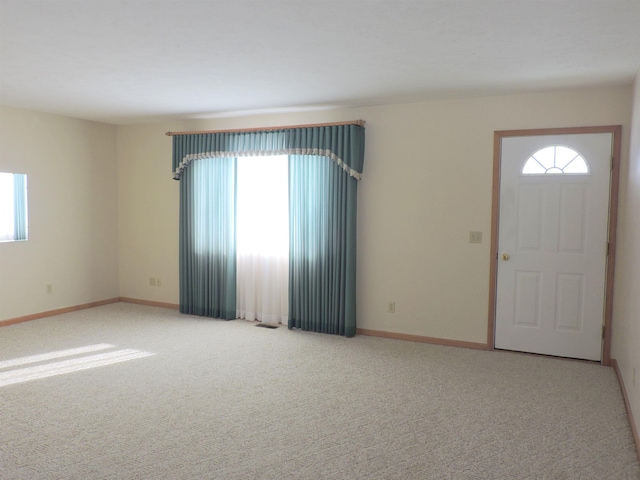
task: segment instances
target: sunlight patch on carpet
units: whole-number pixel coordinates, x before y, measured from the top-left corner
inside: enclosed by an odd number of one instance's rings
[[[39,365],[0,372],[0,387],[74,372],[122,362],[155,355],[154,353],[131,349],[123,349],[103,353],[47,363]],[[35,355],[0,362],[0,370],[27,364],[47,361],[65,357],[84,354],[115,347],[109,344],[97,344],[90,346],[82,347]]]
[[[0,363],[0,369],[8,368],[26,364],[41,362],[58,358],[65,357],[107,349],[114,348],[114,345],[108,344],[97,344],[88,346],[51,352],[47,353],[28,356],[10,360],[2,361]]]

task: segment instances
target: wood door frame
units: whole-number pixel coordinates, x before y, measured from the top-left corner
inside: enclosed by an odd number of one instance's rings
[[[611,366],[611,333],[613,305],[614,277],[616,246],[616,231],[617,223],[622,126],[618,125],[606,126],[557,128],[494,131],[494,140],[492,207],[490,259],[489,315],[487,344],[490,350],[495,350],[495,325],[497,293],[497,273],[500,195],[500,176],[502,139],[510,137],[608,133],[612,134],[612,150],[609,204],[608,235],[608,252],[605,275],[604,324],[604,333],[601,363],[606,366]]]

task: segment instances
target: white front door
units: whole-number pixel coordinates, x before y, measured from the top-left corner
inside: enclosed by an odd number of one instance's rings
[[[612,139],[612,133],[578,134],[511,137],[502,138],[501,152],[495,335],[495,348],[591,360],[601,360],[604,310]]]

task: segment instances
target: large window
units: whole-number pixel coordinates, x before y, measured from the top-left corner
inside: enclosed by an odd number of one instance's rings
[[[262,255],[279,258],[287,256],[289,249],[288,194],[288,156],[239,157],[237,161],[237,243],[238,254],[245,255]]]
[[[0,172],[0,242],[19,241],[27,240],[28,236],[27,193],[27,174],[7,173]]]
[[[168,133],[174,136],[172,169],[174,178],[180,181],[180,312],[232,320],[239,316],[286,324],[291,328],[353,336],[356,332],[355,295],[357,182],[361,178],[364,155],[364,121],[271,128],[263,130]],[[272,180],[266,173],[258,173],[258,184],[246,184],[245,165],[252,174],[267,166],[269,174],[279,169],[266,156],[284,155],[288,157],[288,183],[284,173]],[[258,211],[277,196],[286,199],[286,191],[288,195],[287,218],[276,219],[272,213],[287,208],[271,206],[246,224],[244,212]],[[242,279],[258,278],[266,288],[258,288],[251,292],[244,288],[255,284]],[[246,189],[259,195],[245,206],[244,202]],[[288,249],[290,254],[280,262],[263,262],[270,257],[277,258]],[[244,164],[246,157],[263,157],[253,160],[261,165]],[[288,293],[288,299],[274,291],[276,284],[282,284],[278,291]],[[256,254],[253,246],[267,247],[265,253]],[[268,241],[272,234],[282,235]]]

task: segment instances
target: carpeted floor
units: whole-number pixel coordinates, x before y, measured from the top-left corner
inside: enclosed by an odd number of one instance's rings
[[[0,328],[0,479],[553,479],[640,479],[640,468],[620,391],[613,369],[592,364],[501,352],[486,352],[359,336],[352,339],[297,331],[258,328],[246,321],[229,322],[185,316],[171,310],[120,303]],[[59,351],[57,359],[24,358]]]

